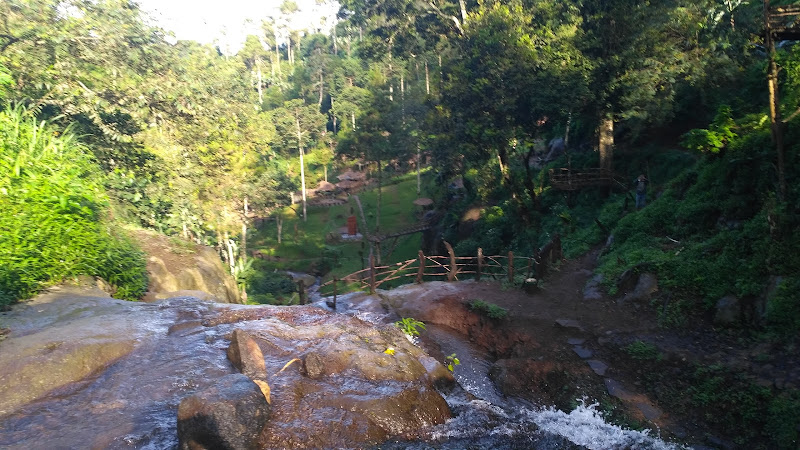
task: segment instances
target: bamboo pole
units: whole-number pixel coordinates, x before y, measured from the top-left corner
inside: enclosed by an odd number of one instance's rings
[[[375,258],[374,254],[370,254],[370,278],[369,283],[370,291],[371,295],[376,293],[375,267]]]
[[[508,255],[508,277],[509,283],[513,284],[514,280],[514,262],[513,257],[514,259],[513,252],[509,250]]]
[[[420,284],[423,282],[423,278],[425,267],[425,256],[422,250],[418,251],[419,262],[419,266],[418,271],[416,277],[416,283]]]
[[[478,248],[477,265],[476,281],[480,281],[481,277],[483,262],[483,253],[482,248]]]
[[[334,277],[333,280],[333,309],[335,312],[337,305],[337,281],[338,281],[336,277]]]
[[[450,264],[448,274],[448,281],[454,281],[456,277],[457,271],[458,270],[455,255],[452,246],[447,241],[443,241],[446,248],[448,252],[450,260]]]
[[[297,281],[299,297],[299,304],[301,305],[305,305],[306,303],[306,298],[305,294],[304,283],[302,279]]]

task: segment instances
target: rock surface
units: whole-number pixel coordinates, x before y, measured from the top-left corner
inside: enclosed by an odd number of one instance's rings
[[[180,450],[221,449],[249,449],[258,448],[258,438],[269,417],[269,406],[258,386],[251,380],[242,374],[231,374],[217,380],[214,386],[185,398],[180,403],[178,410],[177,432]]]
[[[211,296],[202,299],[225,303],[243,303],[235,281],[225,267],[214,249],[187,241],[172,239],[154,232],[141,230],[136,233],[140,245],[148,256],[147,267],[149,279],[148,293],[144,296],[146,301],[183,296],[187,296],[187,291],[201,291]]]
[[[226,352],[228,358],[236,369],[250,379],[266,380],[267,374],[263,355],[261,350],[255,340],[246,332],[241,329],[236,329],[232,334],[231,343]]]

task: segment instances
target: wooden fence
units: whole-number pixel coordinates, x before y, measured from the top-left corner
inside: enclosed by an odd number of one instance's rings
[[[367,288],[374,294],[377,288],[390,281],[413,278],[416,283],[422,283],[425,278],[440,278],[449,281],[456,281],[469,276],[480,282],[481,278],[506,279],[513,284],[515,275],[524,274],[526,278],[534,278],[541,279],[551,264],[563,258],[560,236],[556,234],[550,242],[530,256],[517,256],[510,252],[506,255],[485,256],[479,247],[476,257],[456,257],[451,244],[444,242],[449,256],[426,255],[420,250],[417,258],[389,265],[376,265],[374,256],[370,258],[370,267],[353,273],[340,279],[336,278],[320,285],[319,291],[322,296],[333,296],[333,304],[335,308],[337,295]],[[331,289],[323,294],[324,289]]]

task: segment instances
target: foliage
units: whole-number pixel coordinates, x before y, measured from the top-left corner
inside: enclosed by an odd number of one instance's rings
[[[682,138],[682,145],[688,149],[703,152],[719,153],[726,145],[737,137],[733,129],[736,125],[731,116],[731,107],[724,105],[720,107],[716,116],[708,129],[695,129],[685,134]]]
[[[446,367],[450,372],[454,372],[455,365],[456,366],[461,364],[461,363],[459,359],[457,357],[456,353],[453,353],[453,354],[446,356],[445,361],[446,359]]]
[[[632,358],[638,360],[659,360],[662,356],[655,345],[639,340],[638,339],[624,348],[625,352]]]
[[[402,330],[406,334],[409,336],[420,336],[419,328],[426,330],[424,323],[415,319],[411,318],[402,318],[402,320],[394,322],[394,325]]]
[[[0,207],[5,212],[0,218],[0,229],[3,237],[0,241],[0,278],[3,304],[30,297],[46,286],[69,277],[85,274],[102,277],[114,287],[118,297],[132,300],[139,299],[146,289],[147,280],[143,255],[129,240],[115,232],[104,220],[103,215],[107,203],[97,166],[87,148],[76,139],[69,129],[62,132],[32,117],[22,108],[0,112],[0,178],[3,187],[0,191]]]
[[[470,309],[479,313],[491,319],[500,320],[507,318],[508,312],[506,309],[494,304],[478,299],[474,299],[469,303]]]
[[[251,259],[247,261],[254,261],[252,270],[245,272],[245,281],[247,288],[249,302],[261,304],[281,304],[290,298],[297,288],[291,277],[284,273],[280,273],[267,270],[264,264],[259,260]]]

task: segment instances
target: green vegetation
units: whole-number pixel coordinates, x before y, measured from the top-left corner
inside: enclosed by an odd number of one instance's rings
[[[460,361],[457,357],[456,353],[453,353],[453,354],[446,356],[445,361],[446,359],[446,367],[450,372],[454,372],[455,366],[460,365]]]
[[[505,319],[508,314],[507,310],[497,305],[479,299],[475,299],[469,302],[470,309],[491,319],[500,320]]]
[[[70,277],[85,274],[101,277],[112,285],[115,297],[134,300],[141,297],[147,286],[144,258],[139,250],[105,218],[107,199],[103,191],[99,170],[89,150],[77,140],[70,129],[63,130],[38,121],[22,108],[0,111],[0,211],[0,221],[0,306],[34,295],[42,288]]]
[[[420,336],[419,328],[426,330],[424,323],[415,319],[411,318],[403,318],[402,320],[395,322],[395,326],[399,328],[406,334],[409,336]]]
[[[625,350],[631,358],[638,360],[658,360],[662,358],[662,356],[655,345],[638,340],[628,345]]]

